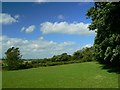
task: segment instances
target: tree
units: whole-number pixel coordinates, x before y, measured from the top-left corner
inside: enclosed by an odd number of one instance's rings
[[[21,59],[22,55],[20,55],[20,51],[19,48],[11,47],[13,48],[9,48],[5,53],[6,57],[5,58],[6,63],[9,70],[14,70],[19,69],[20,65],[21,65],[22,61]]]
[[[73,58],[75,60],[80,60],[81,62],[92,61],[93,61],[94,51],[94,47],[88,47],[90,48],[87,47],[85,48],[81,49],[83,50],[79,50],[75,52],[74,51]]]
[[[92,22],[90,26],[89,24],[89,29],[92,30],[96,30],[97,34],[94,41],[95,53],[95,58],[99,61],[104,63],[111,64],[115,66],[120,66],[120,2],[116,3],[117,2],[95,2],[94,6],[89,9],[87,13],[88,18],[91,18],[92,20]]]
[[[78,60],[83,58],[83,55],[82,50],[79,50],[73,53],[73,60]]]
[[[67,53],[64,53],[60,55],[61,59],[61,61],[69,61],[71,57],[71,55],[67,55]]]
[[[93,61],[94,59],[93,55],[94,57],[94,47],[92,46],[93,47],[88,47],[84,48],[82,54],[83,52],[83,56],[82,60],[85,62],[89,61]]]
[[[54,55],[51,59],[51,61],[55,62],[64,61],[70,61],[71,57],[71,55],[67,55],[67,53],[62,53],[61,55],[57,55],[57,56]]]

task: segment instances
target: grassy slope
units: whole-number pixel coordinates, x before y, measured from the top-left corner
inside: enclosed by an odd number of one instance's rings
[[[101,65],[96,63],[97,62],[89,62],[85,63],[81,63],[57,66],[48,67],[44,67],[29,69],[25,70],[13,71],[4,71],[3,74],[3,87],[7,87],[14,88],[12,87],[19,88],[17,87],[22,88],[43,88],[41,87],[50,88],[117,88],[118,86],[118,75],[114,73],[109,73],[105,70],[101,69]]]
[[[2,86],[2,71],[0,69],[0,90],[1,90]]]

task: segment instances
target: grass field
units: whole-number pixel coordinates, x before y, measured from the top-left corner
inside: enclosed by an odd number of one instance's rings
[[[1,90],[2,86],[2,71],[0,69],[0,90]]]
[[[85,63],[80,63],[64,65],[57,66],[45,67],[35,68],[23,70],[13,71],[3,71],[3,88],[118,88],[118,75],[115,73],[111,73],[107,72],[107,70],[102,69],[102,65],[99,64],[95,62],[89,62]]]

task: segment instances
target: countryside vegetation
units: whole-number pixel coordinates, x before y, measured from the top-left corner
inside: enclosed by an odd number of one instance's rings
[[[90,48],[85,48],[81,50],[79,50],[75,52],[74,53],[72,56],[67,54],[68,53],[63,53],[60,55],[55,55],[51,58],[37,59],[28,59],[30,60],[21,59],[22,55],[20,55],[20,51],[19,48],[11,47],[13,48],[9,48],[7,51],[6,53],[5,51],[6,56],[4,60],[3,58],[3,69],[10,70],[16,70],[21,69],[34,68],[42,66],[52,66],[66,64],[77,63],[90,61],[94,61],[92,51],[93,53],[93,49],[92,47]]]
[[[14,47],[8,49],[5,53],[6,56],[4,57],[2,65],[3,69],[3,86],[4,88],[9,87],[14,87],[18,88],[23,87],[31,87],[35,88],[43,87],[41,88],[47,87],[47,88],[51,87],[51,88],[55,87],[57,88],[61,87],[68,88],[68,87],[75,88],[73,87],[80,88],[118,88],[118,75],[120,72],[120,2],[117,3],[113,2],[95,2],[93,7],[90,8],[86,14],[87,18],[92,19],[92,23],[88,26],[90,30],[95,30],[97,34],[94,40],[94,44],[93,46],[88,48],[84,48],[73,53],[73,55],[68,55],[67,53],[63,53],[60,55],[54,55],[54,56],[50,58],[38,59],[30,59],[28,60],[22,59],[21,60],[22,56],[19,49]],[[15,80],[19,78],[21,77],[23,77],[22,78],[19,83],[15,83],[17,82]],[[9,81],[14,80],[15,82],[11,83]],[[5,71],[7,70],[16,70],[14,71]],[[53,67],[46,67],[48,66],[55,66]],[[18,70],[20,69],[26,69],[24,70]],[[87,63],[82,63],[82,62],[86,62]],[[62,65],[65,64],[67,65]],[[27,69],[30,68],[32,69]],[[52,79],[52,84],[51,82]],[[58,83],[55,82],[57,81]]]

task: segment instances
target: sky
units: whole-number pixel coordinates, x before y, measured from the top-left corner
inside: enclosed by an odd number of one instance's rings
[[[95,31],[90,31],[88,28],[91,22],[91,19],[87,19],[86,12],[87,14],[88,9],[94,5],[94,3],[92,2],[42,2],[3,2],[2,5],[2,13],[0,13],[0,21],[0,25],[2,25],[2,33],[0,33],[0,45],[2,46],[2,50],[0,50],[2,55],[0,58],[4,57],[5,55],[4,54],[7,49],[13,46],[19,48],[23,56],[22,58],[28,59],[47,58],[51,57],[54,55],[58,55],[62,53],[65,53],[72,54],[77,50],[81,49],[85,47],[89,47],[93,45],[95,36],[96,35]]]

